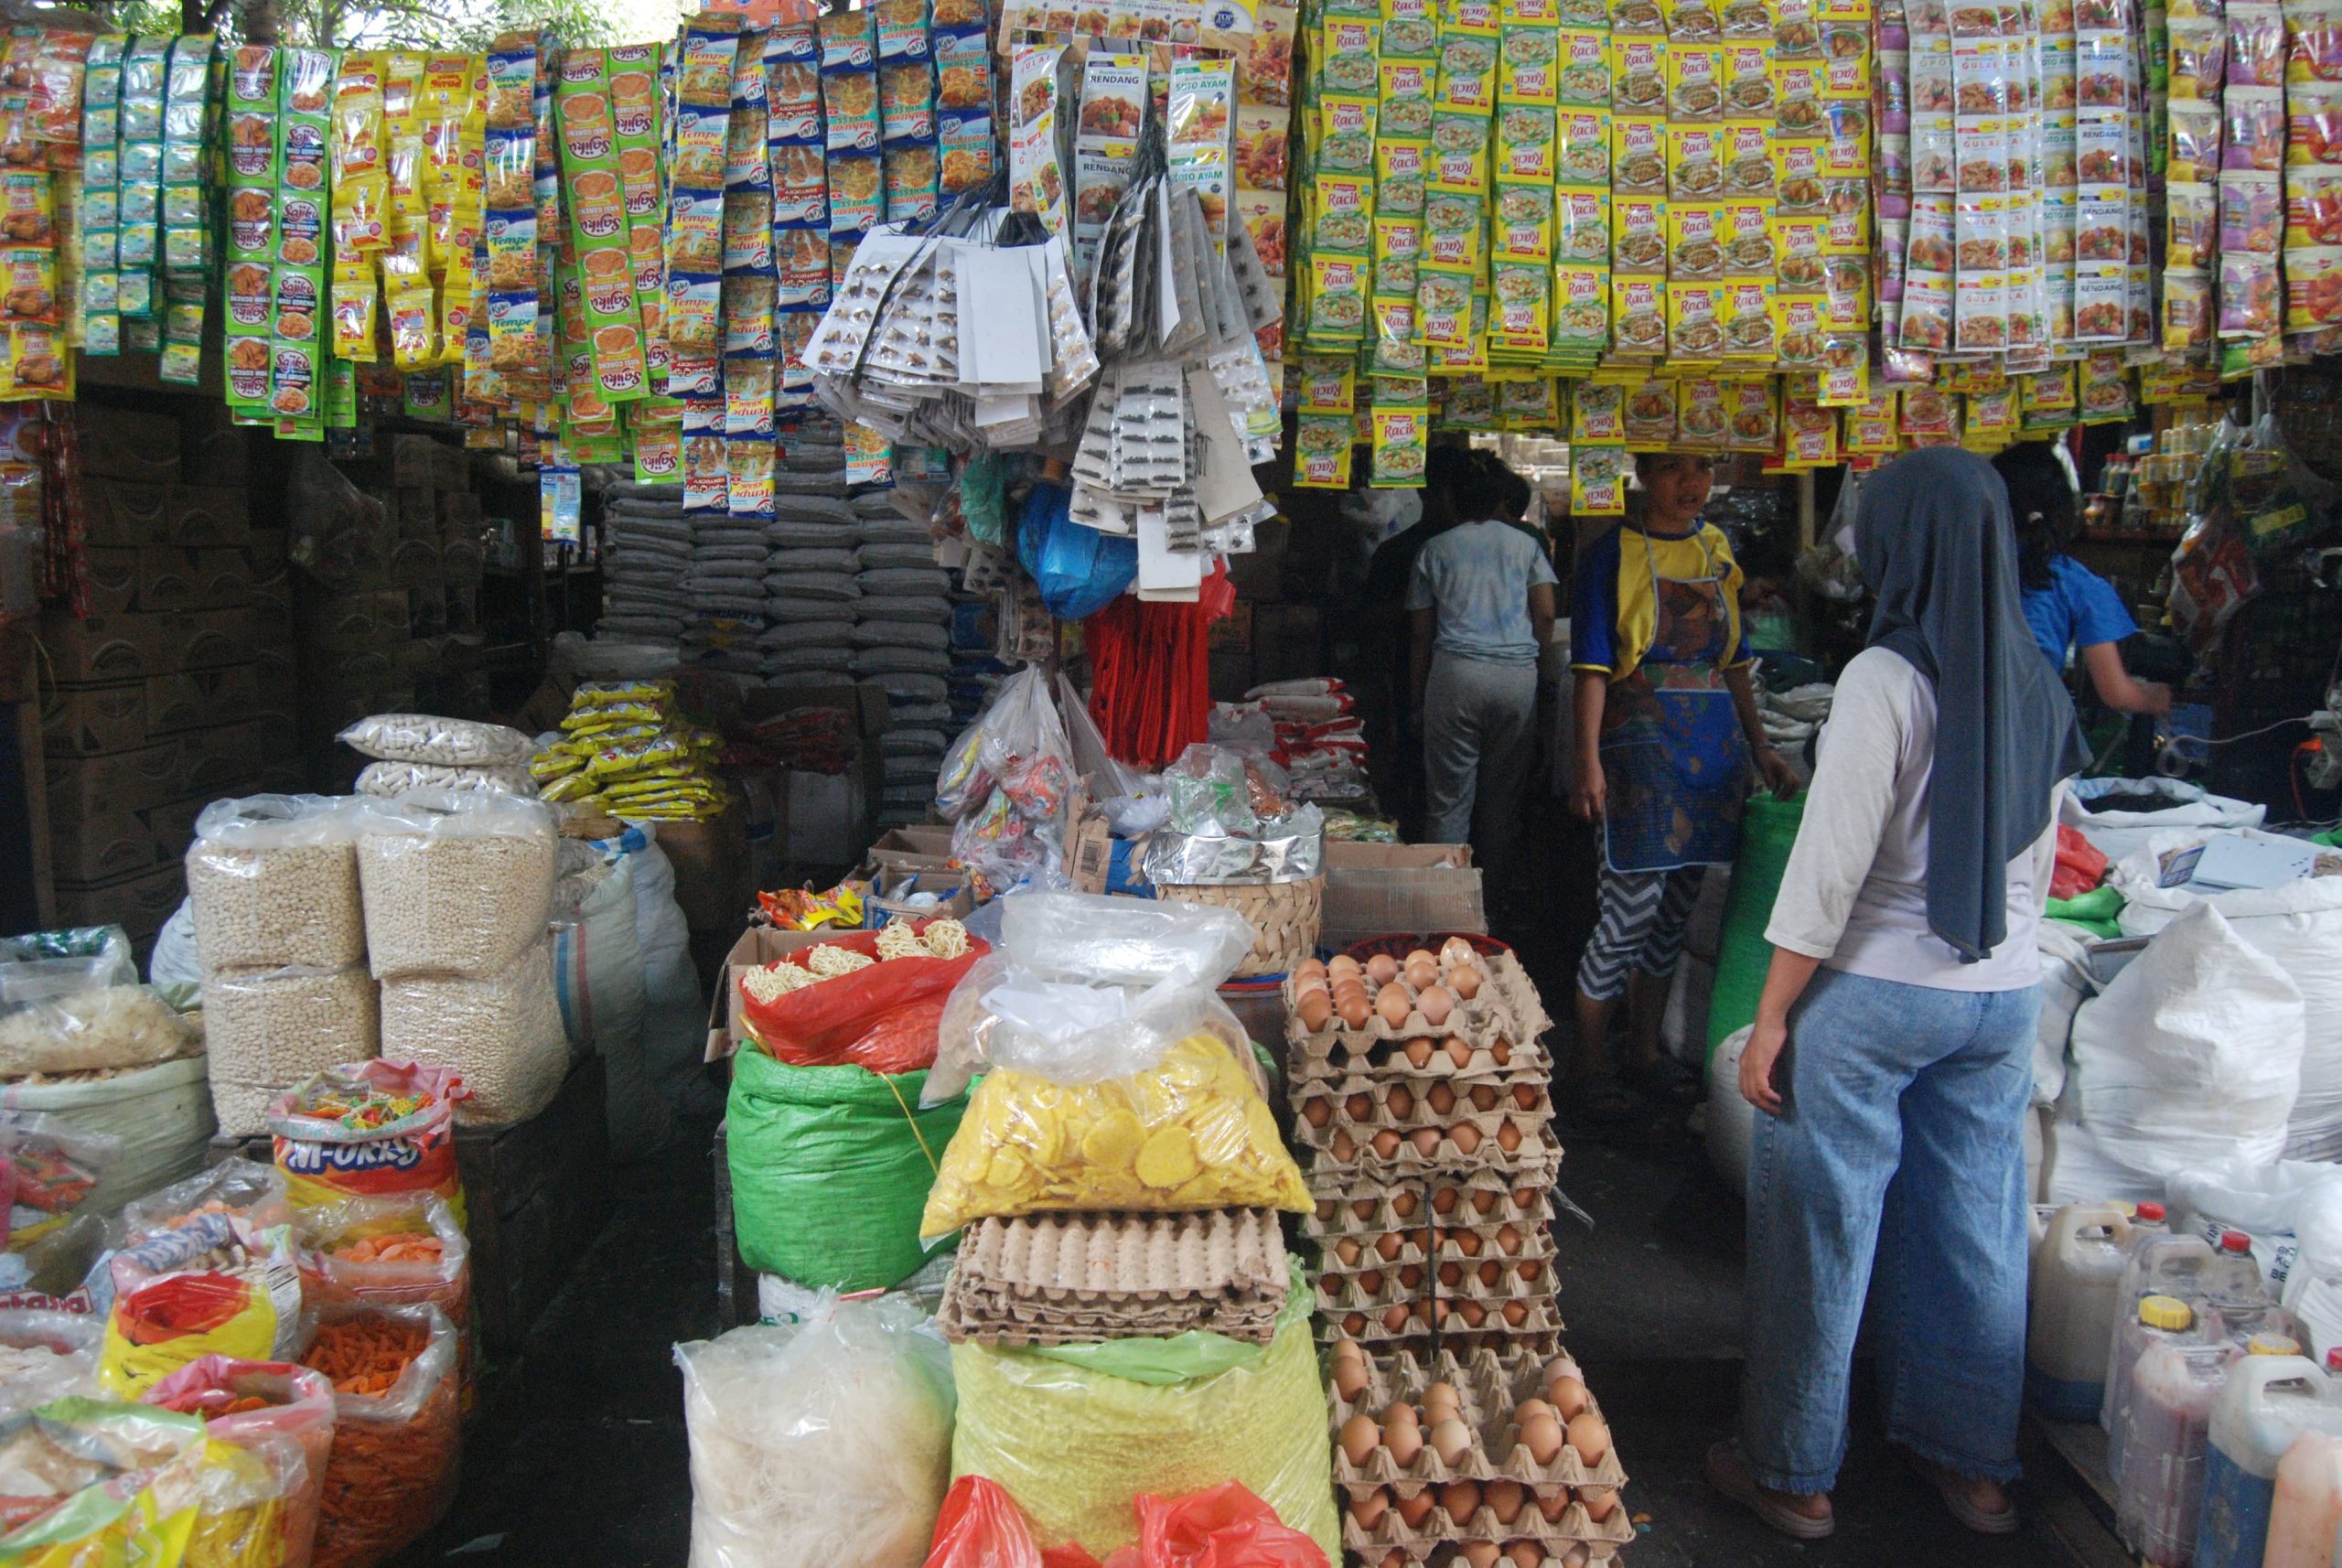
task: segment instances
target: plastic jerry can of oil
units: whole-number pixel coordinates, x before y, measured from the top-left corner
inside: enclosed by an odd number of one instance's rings
[[[2107,1423],[2109,1477],[2120,1487],[2133,1415],[2136,1365],[2148,1346],[2162,1343],[2188,1348],[2217,1343],[2223,1338],[2219,1323],[2199,1305],[2171,1294],[2151,1294],[2131,1305],[2127,1321],[2121,1327],[2109,1377],[2120,1379],[2111,1392]]]
[[[2109,1202],[2065,1206],[2053,1215],[2036,1253],[2026,1352],[2026,1391],[2028,1401],[2044,1419],[2072,1422],[2090,1420],[2101,1407],[2106,1372],[2106,1327],[2111,1318],[2133,1226],[2129,1206]]]
[[[2228,1377],[2232,1348],[2225,1341],[2188,1344],[2167,1337],[2149,1343],[2133,1369],[2129,1415],[2123,1434],[2123,1474],[2117,1491],[2117,1527],[2124,1541],[2154,1568],[2185,1568],[2193,1554],[2203,1496],[2210,1410]],[[2188,1309],[2168,1297],[2149,1297],[2141,1309],[2167,1316]]]
[[[2342,1568],[2342,1439],[2322,1430],[2308,1430],[2297,1436],[2278,1465],[2265,1551],[2261,1568]]]
[[[2193,1568],[2261,1568],[2269,1530],[2276,1473],[2285,1454],[2301,1433],[2314,1429],[2342,1434],[2342,1384],[2336,1384],[2287,1337],[2254,1336],[2244,1357],[2231,1365],[2226,1385],[2214,1403],[2208,1426],[2205,1491]]]

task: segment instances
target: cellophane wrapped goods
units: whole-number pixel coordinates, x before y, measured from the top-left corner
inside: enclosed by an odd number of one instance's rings
[[[673,1353],[682,1374],[693,1482],[692,1568],[921,1568],[951,1471],[954,1395],[951,1365],[917,1308],[898,1296],[869,1301],[821,1301],[804,1324],[743,1326],[712,1340],[678,1345]]]
[[[252,1555],[252,1567],[308,1568],[336,1424],[336,1397],[331,1382],[319,1372],[288,1362],[252,1361],[209,1355],[179,1369],[143,1394],[141,1402],[204,1419],[209,1438],[262,1454],[280,1444],[296,1445],[305,1467],[301,1484],[284,1492],[278,1535],[282,1556]]]
[[[68,1395],[96,1396],[98,1350],[103,1326],[86,1314],[31,1308],[0,1309],[0,1423]]]
[[[1099,1559],[1140,1541],[1134,1501],[1142,1494],[1174,1497],[1237,1480],[1335,1558],[1340,1550],[1322,1386],[1309,1326],[1315,1296],[1298,1262],[1273,1341],[1264,1348],[1207,1333],[1040,1349],[996,1349],[970,1340],[950,1349],[959,1406],[952,1441],[952,1473],[989,1477],[1008,1489],[1044,1549],[1077,1544]]]
[[[347,968],[362,961],[367,949],[353,840],[355,820],[348,798],[263,795],[214,801],[199,814],[185,866],[199,950],[206,972],[296,965],[323,969]]]
[[[505,972],[544,936],[557,864],[553,813],[540,802],[511,795],[476,790],[417,789],[391,801],[368,801],[357,811],[359,867],[370,964],[378,980],[428,976],[489,979]]]
[[[460,1423],[457,1337],[453,1326],[436,1307],[325,1307],[317,1337],[302,1361],[330,1379],[336,1392],[336,1427],[328,1466],[313,1559],[316,1568],[371,1568],[401,1552],[437,1521],[453,1499],[459,1475]]]
[[[498,1125],[527,1121],[550,1105],[569,1069],[570,1050],[553,983],[551,945],[541,939],[501,972],[480,978],[454,974],[413,974],[381,983],[382,1053],[392,1059],[445,1069],[457,1075],[470,1091],[456,1110],[459,1125]]]
[[[444,1069],[376,1059],[317,1075],[274,1102],[268,1112],[275,1167],[284,1175],[286,1191],[295,1205],[306,1208],[350,1197],[429,1193],[446,1200],[460,1223],[466,1211],[453,1139],[456,1105],[469,1093],[459,1076]]]
[[[468,1240],[450,1205],[434,1194],[411,1194],[392,1197],[349,1199],[301,1210],[295,1225],[305,1299],[317,1305],[435,1305],[457,1326],[462,1357],[458,1365],[467,1381],[472,1374],[470,1335],[472,1280]]]

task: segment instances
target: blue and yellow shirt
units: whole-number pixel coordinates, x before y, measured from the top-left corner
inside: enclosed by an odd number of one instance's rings
[[[1648,534],[1622,524],[1611,529],[1586,549],[1575,566],[1571,623],[1574,670],[1606,672],[1614,682],[1634,672],[1651,645],[1656,627],[1655,572],[1658,578],[1693,579],[1722,575],[1728,645],[1735,650],[1726,668],[1747,663],[1751,659],[1740,617],[1741,572],[1724,532],[1703,521],[1691,533],[1676,536]]]

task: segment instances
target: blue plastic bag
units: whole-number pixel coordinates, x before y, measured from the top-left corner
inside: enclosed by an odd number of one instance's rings
[[[1036,583],[1046,608],[1059,619],[1081,619],[1100,610],[1128,588],[1136,576],[1135,539],[1125,536],[1109,535],[1072,521],[1069,515],[1070,489],[1037,483],[1030,493],[1016,535],[1019,561]]]

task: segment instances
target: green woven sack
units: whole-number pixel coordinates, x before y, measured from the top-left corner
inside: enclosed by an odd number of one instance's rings
[[[750,1267],[811,1287],[831,1286],[846,1293],[893,1287],[957,1243],[954,1237],[925,1249],[917,1239],[920,1216],[940,1159],[967,1108],[965,1095],[925,1112],[917,1109],[927,1074],[922,1069],[886,1078],[857,1066],[796,1067],[779,1063],[751,1047],[735,1056],[725,1132],[738,1249]]]
[[[1715,1047],[1735,1032],[1753,1023],[1773,950],[1764,935],[1802,817],[1806,797],[1802,793],[1787,802],[1764,794],[1751,799],[1746,807],[1732,881],[1723,919],[1707,1026],[1707,1048],[1711,1067]]]

